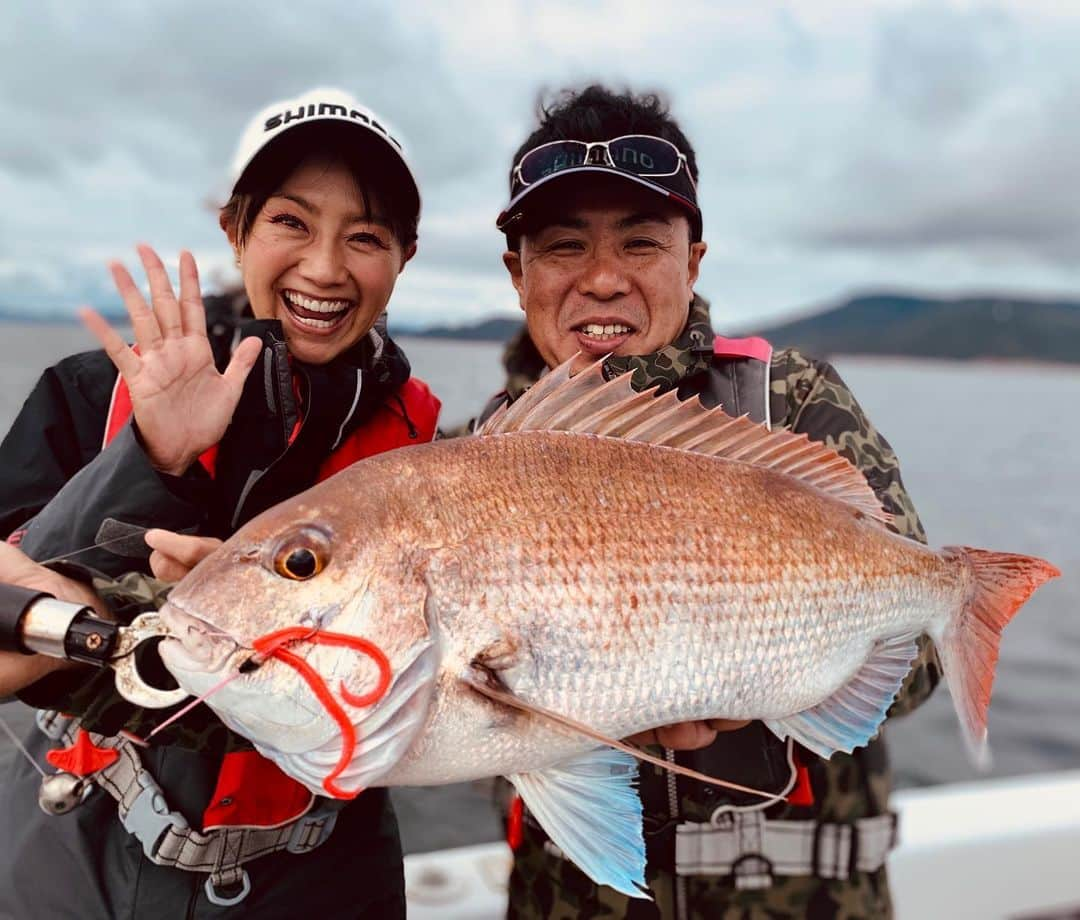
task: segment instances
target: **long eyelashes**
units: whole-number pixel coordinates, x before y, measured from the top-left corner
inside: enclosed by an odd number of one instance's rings
[[[291,229],[302,230],[307,229],[302,221],[294,215],[287,213],[281,213],[270,218],[271,223],[285,226]]]

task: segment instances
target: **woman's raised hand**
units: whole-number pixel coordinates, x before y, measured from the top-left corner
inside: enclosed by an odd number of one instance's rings
[[[203,452],[220,441],[238,403],[246,377],[260,353],[260,341],[253,337],[244,339],[235,350],[224,373],[217,372],[206,331],[206,320],[195,262],[189,251],[179,254],[180,295],[178,301],[162,261],[148,245],[136,247],[149,283],[152,307],[148,306],[129,272],[117,262],[109,267],[131,321],[137,349],[130,347],[101,315],[86,307],[80,313],[85,324],[102,345],[126,383],[131,397],[134,417],[152,466],[173,475],[181,475]]]

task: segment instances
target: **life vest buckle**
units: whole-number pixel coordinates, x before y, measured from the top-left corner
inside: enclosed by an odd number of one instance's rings
[[[148,859],[154,861],[166,833],[172,828],[182,831],[188,829],[189,824],[186,818],[178,812],[169,810],[161,788],[151,774],[144,769],[139,769],[136,779],[141,789],[125,813],[120,808],[120,818],[125,829],[139,840]]]
[[[220,893],[215,883],[214,875],[208,876],[204,884],[204,892],[209,902],[219,907],[231,907],[243,901],[251,891],[251,883],[250,878],[246,870],[240,867],[238,879],[231,887],[239,886],[238,893],[230,895]],[[228,885],[223,885],[222,888],[228,888]]]
[[[298,854],[306,853],[316,848],[326,841],[334,830],[340,807],[327,800],[324,804],[318,805],[307,814],[296,820],[292,828],[286,850],[291,853]]]

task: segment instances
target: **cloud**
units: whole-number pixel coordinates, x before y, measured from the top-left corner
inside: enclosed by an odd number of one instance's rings
[[[947,127],[968,114],[1009,80],[1018,49],[1018,36],[1015,23],[1008,14],[997,8],[958,8],[940,5],[919,5],[912,8],[883,15],[879,22],[875,42],[876,50],[872,73],[875,90],[881,101],[896,108],[912,119],[934,128]]]
[[[896,257],[904,253],[948,248],[954,257],[985,265],[989,258],[1007,256],[1009,263],[1073,264],[1080,237],[1080,215],[1066,190],[1075,185],[1080,154],[1080,84],[1070,63],[1079,33],[1075,22],[1053,25],[1073,36],[1065,51],[1045,33],[1049,24],[1023,23],[997,12],[922,7],[882,19],[876,39],[873,90],[858,115],[862,129],[845,148],[837,148],[822,180],[806,190],[806,213],[792,216],[793,237],[820,251],[850,249]]]
[[[182,246],[199,252],[205,276],[230,277],[229,254],[207,201],[220,196],[234,145],[247,118],[268,102],[319,85],[341,84],[382,114],[404,136],[421,180],[424,204],[419,253],[394,293],[394,316],[410,324],[430,316],[442,321],[517,310],[500,258],[503,240],[492,224],[505,199],[510,156],[534,123],[537,92],[596,79],[618,86],[664,90],[698,154],[709,253],[699,287],[723,307],[733,324],[839,295],[849,285],[964,283],[1074,287],[1080,280],[1070,194],[1080,157],[1075,52],[1080,36],[1080,14],[1050,0],[917,6],[825,0],[747,4],[689,0],[677,9],[623,1],[447,2],[417,9],[373,0],[328,0],[253,8],[201,0],[72,5],[53,0],[11,0],[0,15],[0,63],[8,90],[0,100],[1,253],[20,273],[0,277],[0,305],[55,303],[71,309],[86,296],[110,297],[101,263],[146,238],[171,259]]]

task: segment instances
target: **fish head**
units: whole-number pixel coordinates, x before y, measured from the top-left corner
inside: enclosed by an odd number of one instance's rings
[[[317,794],[350,797],[379,780],[407,751],[423,725],[434,690],[438,656],[434,630],[426,612],[426,587],[376,521],[360,528],[330,492],[331,501],[319,501],[308,492],[255,518],[192,570],[173,590],[160,613],[170,635],[160,644],[161,659],[183,689],[204,700],[229,728],[252,742],[258,751]]]

